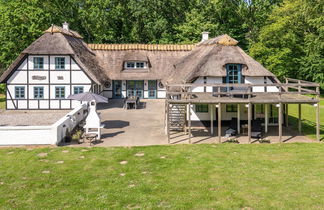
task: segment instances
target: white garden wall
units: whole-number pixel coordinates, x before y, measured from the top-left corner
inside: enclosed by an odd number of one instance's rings
[[[83,111],[87,109],[87,104],[78,104],[80,105],[67,114],[51,126],[0,126],[0,145],[55,145],[59,144],[66,135],[67,131],[71,131],[86,117]]]

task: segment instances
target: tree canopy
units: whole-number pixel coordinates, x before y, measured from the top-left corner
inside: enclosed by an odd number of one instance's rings
[[[249,52],[270,70],[281,77],[286,76],[297,78],[304,78],[323,83],[323,14],[323,1],[319,0],[268,0],[166,0],[160,1],[148,0],[17,0],[0,0],[0,71],[8,67],[21,51],[34,41],[52,24],[60,25],[65,21],[69,23],[71,29],[79,32],[87,43],[197,43],[201,38],[201,32],[209,30],[211,37],[226,33],[238,40],[241,47]]]

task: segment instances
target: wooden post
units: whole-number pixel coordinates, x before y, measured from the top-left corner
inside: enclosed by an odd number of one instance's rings
[[[302,128],[301,123],[301,104],[298,104],[298,130],[300,134],[301,132],[301,126]]]
[[[252,117],[251,115],[252,113],[251,108],[252,110],[252,105],[250,102],[248,105],[248,143],[251,143],[251,121]]]
[[[279,126],[278,124],[279,128],[279,141],[281,144],[282,140],[282,104],[280,101],[279,105],[279,109],[278,113],[279,123],[278,122]]]
[[[240,133],[240,104],[237,104],[237,128],[238,130],[237,131],[239,135]]]
[[[265,104],[265,133],[268,133],[268,121],[269,123],[268,116],[268,108],[269,104]]]
[[[189,106],[188,111],[188,120],[189,132],[188,136],[189,134],[189,142],[191,145],[191,103],[189,103],[188,106]]]
[[[317,105],[316,108],[316,135],[317,141],[320,141],[320,105],[319,103],[315,104]]]
[[[218,142],[221,143],[221,103],[218,103]]]
[[[214,133],[214,106],[213,105],[209,105],[210,109],[210,130],[212,136]]]
[[[289,123],[288,124],[289,120],[288,106],[288,104],[286,104],[285,107],[285,126],[288,127]]]
[[[317,105],[316,114],[316,133],[317,141],[320,141],[320,104],[318,101]],[[318,87],[316,87],[316,91],[317,95],[316,97],[319,102],[320,100],[320,88]]]
[[[168,116],[166,116],[167,120],[166,125],[168,142],[170,145],[170,122],[169,113],[170,105],[167,101],[166,106],[167,106],[166,109],[166,113],[167,111],[166,115]]]

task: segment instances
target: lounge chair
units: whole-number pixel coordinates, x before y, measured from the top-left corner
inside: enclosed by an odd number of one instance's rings
[[[262,136],[262,121],[259,119],[255,120],[252,121],[251,136],[252,138],[256,138],[258,141]]]
[[[226,129],[225,133],[225,137],[228,137],[233,136],[237,134],[237,118],[232,118],[230,124],[229,128],[227,129]]]

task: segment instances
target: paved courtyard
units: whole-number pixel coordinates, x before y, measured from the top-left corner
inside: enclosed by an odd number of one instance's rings
[[[95,145],[98,146],[134,146],[155,145],[168,144],[167,137],[164,130],[164,100],[141,100],[142,103],[139,109],[123,109],[123,100],[110,100],[108,104],[102,105],[98,104],[98,111],[105,127],[102,131],[102,140]],[[199,130],[193,130],[192,143],[218,143],[217,130],[217,126],[214,129],[214,136],[210,137],[210,131],[201,129]],[[290,128],[283,127],[283,142],[313,142],[309,138],[297,134],[297,132]],[[188,139],[188,135],[183,132],[172,132],[170,142],[173,144],[184,144],[189,143]],[[269,133],[263,136],[267,139],[271,140],[271,143],[278,143],[278,127],[269,127]],[[237,138],[240,143],[248,143],[247,136],[241,136]],[[225,135],[226,126],[222,126],[222,136]],[[85,146],[89,145],[88,143],[84,143],[79,146]],[[228,140],[223,137],[222,142]]]

